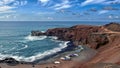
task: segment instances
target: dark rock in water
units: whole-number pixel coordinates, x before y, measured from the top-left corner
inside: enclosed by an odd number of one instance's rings
[[[3,63],[4,61],[5,60],[0,60],[0,63]]]
[[[44,35],[46,34],[40,31],[32,31],[31,34],[33,36],[39,36]]]
[[[78,47],[74,45],[73,41],[71,41],[67,43],[68,47],[67,45],[66,50],[72,50],[76,47]]]
[[[67,47],[62,49],[60,52],[63,52],[70,51],[74,50],[77,46],[74,45],[73,41],[71,41],[67,43]]]
[[[14,64],[18,63],[19,63],[19,62],[12,58],[8,58],[4,59],[4,62],[7,63],[11,64],[12,63],[16,63]]]
[[[19,64],[19,61],[17,61],[13,58],[5,58],[4,60],[0,60],[1,63],[5,63],[14,65],[15,64]]]
[[[68,47],[75,47],[75,44],[74,46],[73,41],[71,41],[67,43]]]

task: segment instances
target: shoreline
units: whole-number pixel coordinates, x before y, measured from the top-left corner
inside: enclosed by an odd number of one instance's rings
[[[62,60],[59,58],[67,55],[76,53],[75,51],[76,50],[70,51],[66,51],[55,56],[48,59],[49,60],[43,61],[45,60],[38,62],[40,63],[27,63],[29,62],[25,63],[20,63],[16,64],[12,63],[13,64],[5,63],[0,63],[0,67],[1,66],[3,67],[1,68],[5,68],[2,66],[5,66],[12,68],[12,67],[15,68],[19,68],[20,65],[20,68],[23,67],[21,68],[26,68],[26,66],[32,68],[33,68],[34,65],[34,68],[43,67],[41,68],[52,67],[54,68],[55,65],[57,68],[59,68],[61,64],[63,65],[65,63],[71,64],[74,63],[79,63],[77,62],[82,63],[84,62],[82,61],[86,62],[87,61],[94,56],[97,52],[94,50],[86,46],[82,46],[84,49],[82,51],[78,52],[77,53],[79,56],[74,57],[73,56],[71,60]],[[54,63],[55,61],[59,61],[61,63],[56,64],[58,63]],[[89,56],[86,56],[87,55]],[[76,61],[77,60],[79,61]]]
[[[66,48],[62,49],[62,51],[52,55],[44,58],[43,63],[38,62],[41,60],[37,60],[36,63],[19,63],[12,67],[12,66],[7,65],[7,67],[14,68],[19,68],[20,65],[20,68],[27,68],[25,67],[34,68],[32,67],[37,68],[41,67],[44,68],[97,68],[101,65],[102,67],[106,66],[105,67],[110,64],[110,68],[112,64],[112,66],[118,68],[120,67],[120,53],[120,41],[119,43],[120,37],[120,24],[118,23],[112,23],[101,26],[92,26],[82,25],[78,25],[68,28],[59,28],[49,29],[44,33],[43,33],[40,31],[33,31],[31,32],[31,36],[40,36],[44,35],[49,36],[57,36],[58,38],[58,40],[71,41],[73,42],[71,43],[70,41],[70,46],[68,43],[68,46]],[[4,61],[6,61],[10,63],[11,64],[17,63],[17,61],[13,59],[9,58],[8,59]],[[0,65],[3,68],[5,67],[3,67],[5,63],[1,62]],[[81,52],[80,48],[82,44],[83,49]],[[72,57],[69,56],[73,55],[72,56]]]
[[[78,47],[72,44],[74,43],[64,41],[64,43],[67,43],[64,45],[68,45],[66,47],[61,49],[61,50],[57,52],[46,56],[40,59],[36,59],[36,60],[32,62],[20,61],[16,61],[18,60],[12,57],[6,57],[5,59],[1,60],[0,59],[0,64],[2,62],[7,63],[5,62],[7,58],[8,62],[10,58],[10,61],[14,61],[24,64],[35,64],[42,63],[40,64],[44,63],[48,63],[45,61],[49,61],[49,59],[53,59],[54,57],[54,59],[59,57],[56,57],[66,53],[73,52],[76,50],[74,49]]]

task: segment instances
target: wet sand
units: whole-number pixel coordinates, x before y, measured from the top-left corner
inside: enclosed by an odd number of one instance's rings
[[[60,64],[49,63],[47,64],[38,64],[34,65],[28,64],[20,64],[13,66],[12,66],[5,64],[2,63],[0,64],[1,68],[81,68],[79,67],[81,63],[79,62],[69,61],[65,61]],[[95,64],[91,64],[89,67],[86,68],[120,68],[120,65],[118,65],[110,63],[99,63]]]
[[[53,63],[49,64],[51,63],[45,64],[37,64],[33,66],[34,65],[28,64],[20,64],[13,66],[12,66],[5,64],[0,64],[1,68],[70,68],[75,67],[76,62],[68,61],[64,62],[60,63],[62,64],[55,64]]]

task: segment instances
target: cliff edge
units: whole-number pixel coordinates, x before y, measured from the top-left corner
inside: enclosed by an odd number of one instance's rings
[[[83,67],[83,68],[87,68],[88,67],[84,67],[84,66],[88,66],[92,63],[111,63],[120,64],[120,41],[119,43],[120,39],[120,24],[118,23],[112,23],[114,22],[101,26],[97,26],[85,25],[78,25],[68,28],[60,28],[48,29],[44,34],[40,32],[37,31],[37,34],[35,31],[33,32],[32,33],[33,36],[48,35],[46,36],[57,36],[58,38],[58,40],[71,41],[73,41],[74,45],[85,45],[96,50],[97,51],[98,51],[97,55],[92,58],[91,60],[84,64]],[[82,68],[82,66],[79,67]]]

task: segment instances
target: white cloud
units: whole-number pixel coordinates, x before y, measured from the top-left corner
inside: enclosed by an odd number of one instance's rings
[[[99,14],[104,14],[110,11],[107,10],[102,10],[97,13]]]
[[[2,15],[4,16],[0,16],[0,18],[10,18],[12,16],[10,15]]]
[[[50,0],[48,0],[39,0],[40,4],[41,2],[44,7],[49,1]]]
[[[52,8],[56,9],[54,10],[59,10],[69,8],[73,6],[71,5],[70,4],[69,0],[66,0],[62,2],[62,3],[54,5]]]
[[[25,0],[26,1],[16,1],[12,4],[15,6],[23,6],[27,4],[29,2]]]
[[[111,19],[114,17],[111,15],[109,15],[108,18]]]
[[[0,18],[1,19],[13,19],[17,18],[18,15],[16,14],[3,14],[5,15],[1,15]]]
[[[105,2],[107,0],[88,0],[84,1],[82,4],[81,2],[81,6],[85,6],[91,4],[97,4]]]
[[[27,4],[27,0],[19,0],[21,1],[15,0],[0,0],[0,6],[5,6],[9,4],[13,3],[12,6],[23,6]]]
[[[0,0],[0,14],[11,13],[15,12],[13,9],[17,8],[14,6],[8,6],[8,4],[12,3],[16,0]],[[4,17],[3,15],[2,17]]]
[[[111,3],[115,4],[119,4],[120,2],[120,0],[86,0],[80,4],[82,5],[80,6],[84,6],[92,4],[104,4],[102,5],[109,4],[113,4]]]
[[[82,3],[81,2],[81,6],[85,6],[93,2],[95,0],[87,0]]]
[[[16,0],[0,0],[0,5],[4,5],[9,4],[15,1]]]
[[[107,1],[103,4],[120,4],[120,0],[112,0],[111,1]]]
[[[51,17],[46,18],[49,20],[53,20],[53,18]]]
[[[25,5],[29,2],[26,1],[21,1],[21,6]]]
[[[0,12],[2,12],[10,10],[15,8],[17,7],[5,6],[0,6]]]
[[[38,0],[42,3],[46,3],[50,0]]]
[[[118,17],[120,16],[115,16],[116,19],[120,18]]]
[[[37,15],[41,15],[48,14],[54,14],[56,12],[38,12]],[[35,13],[37,12],[32,12]]]
[[[55,10],[65,9],[66,8],[70,8],[72,6],[70,5],[65,5],[55,8]]]
[[[8,11],[0,12],[0,14],[12,13],[16,12],[17,11],[9,10]]]
[[[0,14],[11,13],[16,12],[15,9],[19,6],[23,6],[27,4],[27,0],[18,1],[16,0],[0,0]],[[11,4],[11,5],[10,7],[8,4]],[[12,4],[10,3],[14,3]]]

